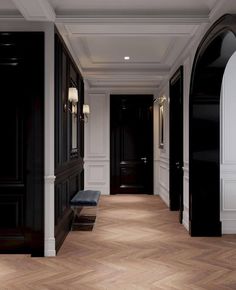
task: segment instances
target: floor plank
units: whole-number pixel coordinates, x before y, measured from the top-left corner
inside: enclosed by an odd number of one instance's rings
[[[151,289],[170,290],[174,289],[189,290],[223,290],[236,289],[236,235],[228,235],[221,238],[191,238],[183,227],[178,222],[178,213],[169,211],[163,202],[157,196],[137,195],[118,195],[114,196],[102,196],[96,221],[93,231],[74,231],[69,234],[56,258],[32,258],[22,255],[0,255],[0,290],[28,289],[45,290],[74,290],[78,289],[87,290],[146,290]]]

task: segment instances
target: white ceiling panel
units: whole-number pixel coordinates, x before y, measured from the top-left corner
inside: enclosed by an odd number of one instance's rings
[[[95,12],[96,11],[102,13],[106,11],[123,11],[131,13],[135,11],[151,11],[160,14],[183,14],[188,13],[195,14],[208,14],[217,0],[153,0],[92,0],[48,0],[57,12],[64,11],[91,11]]]
[[[91,60],[94,64],[99,63],[146,63],[151,62],[160,63],[164,58],[166,53],[172,42],[171,38],[167,37],[163,38],[159,37],[142,36],[138,37],[132,36],[109,36],[111,37],[103,36],[98,36],[94,37],[83,37],[84,45]],[[130,60],[125,62],[124,56],[130,56]]]

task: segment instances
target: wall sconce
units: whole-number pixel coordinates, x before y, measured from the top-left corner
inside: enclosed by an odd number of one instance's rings
[[[78,92],[77,88],[74,87],[70,87],[68,93],[68,100],[73,103],[73,104],[78,102]]]
[[[156,102],[160,105],[164,103],[167,99],[165,95],[161,95],[163,96],[160,96],[156,99],[154,99],[154,102]]]
[[[77,110],[78,96],[78,92],[77,88],[73,87],[69,87],[68,92],[68,101],[71,102],[72,105],[71,110],[68,106],[68,111],[75,116],[77,115]],[[64,106],[64,110],[65,112],[67,108],[67,104],[65,104]]]
[[[83,112],[84,118],[81,116],[80,115],[80,120],[85,122],[86,124],[88,121],[88,116],[90,113],[90,108],[88,104],[83,104]]]

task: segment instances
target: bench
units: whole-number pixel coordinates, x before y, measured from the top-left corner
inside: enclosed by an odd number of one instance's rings
[[[75,196],[71,199],[70,204],[71,207],[74,213],[73,222],[72,220],[71,230],[72,230],[77,226],[93,226],[94,223],[96,218],[96,214],[94,215],[90,215],[82,216],[81,213],[82,209],[86,207],[87,208],[96,208],[98,204],[101,192],[100,191],[88,190],[82,190],[75,194]],[[92,219],[90,218],[93,217]]]

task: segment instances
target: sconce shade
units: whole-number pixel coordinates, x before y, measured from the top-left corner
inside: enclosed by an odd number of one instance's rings
[[[89,114],[90,113],[90,109],[89,105],[85,104],[83,106],[83,114]]]
[[[77,88],[73,87],[70,87],[69,89],[68,96],[68,100],[73,103],[77,103],[78,101],[78,92]]]

